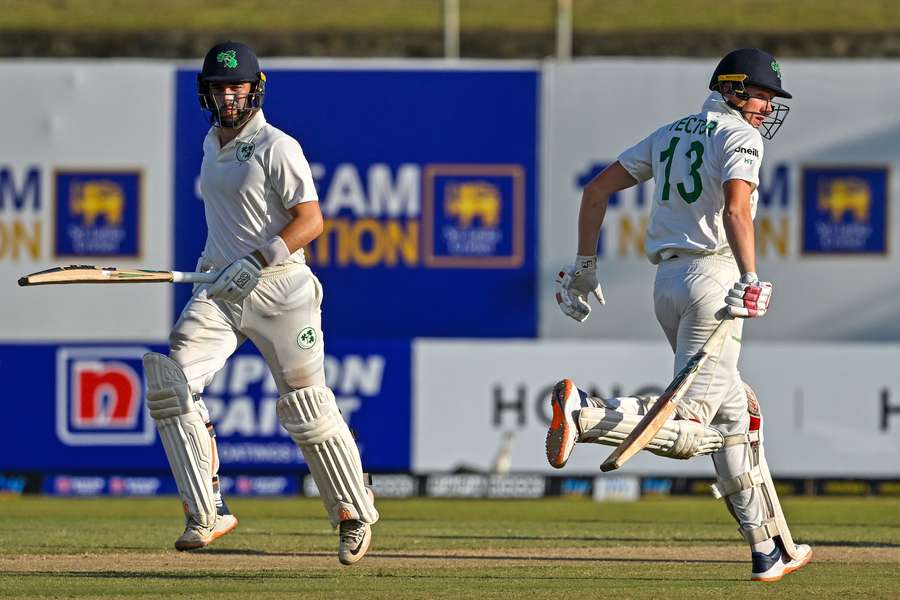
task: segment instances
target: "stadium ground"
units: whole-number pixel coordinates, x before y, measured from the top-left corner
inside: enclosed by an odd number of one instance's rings
[[[0,598],[112,598],[186,596],[222,598],[527,598],[531,600],[569,595],[610,598],[757,598],[763,585],[766,598],[900,598],[900,499],[850,498],[843,499],[793,498],[785,503],[797,539],[813,543],[815,555],[811,565],[776,584],[752,584],[746,552],[723,506],[715,500],[670,498],[626,504],[567,499],[527,501],[435,500],[381,500],[382,515],[369,556],[355,567],[340,567],[335,554],[336,540],[317,501],[302,499],[234,499],[232,508],[242,521],[238,529],[206,550],[183,555],[170,548],[179,531],[179,505],[173,498],[135,499],[60,499],[27,497],[0,500]]]

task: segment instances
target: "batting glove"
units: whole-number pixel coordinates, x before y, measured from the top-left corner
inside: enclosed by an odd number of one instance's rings
[[[239,303],[250,294],[259,282],[261,270],[261,265],[255,257],[248,255],[231,263],[208,288],[207,293],[208,297],[230,302]]]
[[[768,309],[773,289],[772,283],[759,281],[756,273],[748,272],[741,277],[740,281],[734,284],[733,288],[729,290],[725,300],[729,314],[734,317],[743,318],[763,317]]]
[[[575,264],[559,272],[556,282],[558,286],[556,297],[558,303],[563,313],[579,322],[584,322],[588,317],[591,311],[591,307],[588,302],[588,295],[593,294],[602,306],[605,301],[596,273],[597,257],[577,255]]]

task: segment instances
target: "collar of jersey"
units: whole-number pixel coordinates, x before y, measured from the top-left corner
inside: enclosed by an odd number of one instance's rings
[[[740,112],[729,106],[723,97],[719,92],[713,92],[707,97],[701,109],[706,112],[717,112],[727,114],[735,117],[748,126],[751,127],[744,119]]]
[[[241,130],[237,136],[227,144],[219,148],[220,152],[231,148],[238,142],[251,142],[267,122],[260,108]],[[218,146],[217,127],[211,127],[208,135],[214,137]]]

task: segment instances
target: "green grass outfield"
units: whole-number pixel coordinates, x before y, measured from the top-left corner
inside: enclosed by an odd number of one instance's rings
[[[203,551],[178,554],[171,546],[180,531],[180,509],[176,499],[55,499],[25,498],[0,499],[0,598],[160,598],[178,595],[213,598],[457,598],[638,598],[896,598],[900,597],[900,499],[852,499],[790,498],[785,505],[796,537],[814,545],[813,563],[775,584],[748,583],[749,556],[722,504],[712,499],[660,499],[628,504],[559,499],[530,501],[430,500],[384,500],[370,555],[354,567],[342,567],[336,560],[336,540],[316,499],[234,499],[230,505],[241,521],[237,530]]]
[[[141,29],[183,29],[298,30],[346,29],[432,31],[442,25],[442,0],[139,0],[0,0],[0,29],[132,30]],[[900,29],[900,2],[885,0],[758,0],[740,7],[718,0],[574,0],[574,26],[579,32],[636,30],[649,31],[720,29],[736,31],[781,32],[834,30],[849,31],[884,31]],[[552,31],[555,23],[555,0],[460,0],[462,30]]]

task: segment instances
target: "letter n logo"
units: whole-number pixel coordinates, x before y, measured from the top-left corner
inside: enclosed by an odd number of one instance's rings
[[[57,353],[57,401],[56,428],[59,439],[67,445],[153,445],[155,438],[155,429],[144,402],[141,357],[150,349],[139,347],[61,347]]]

